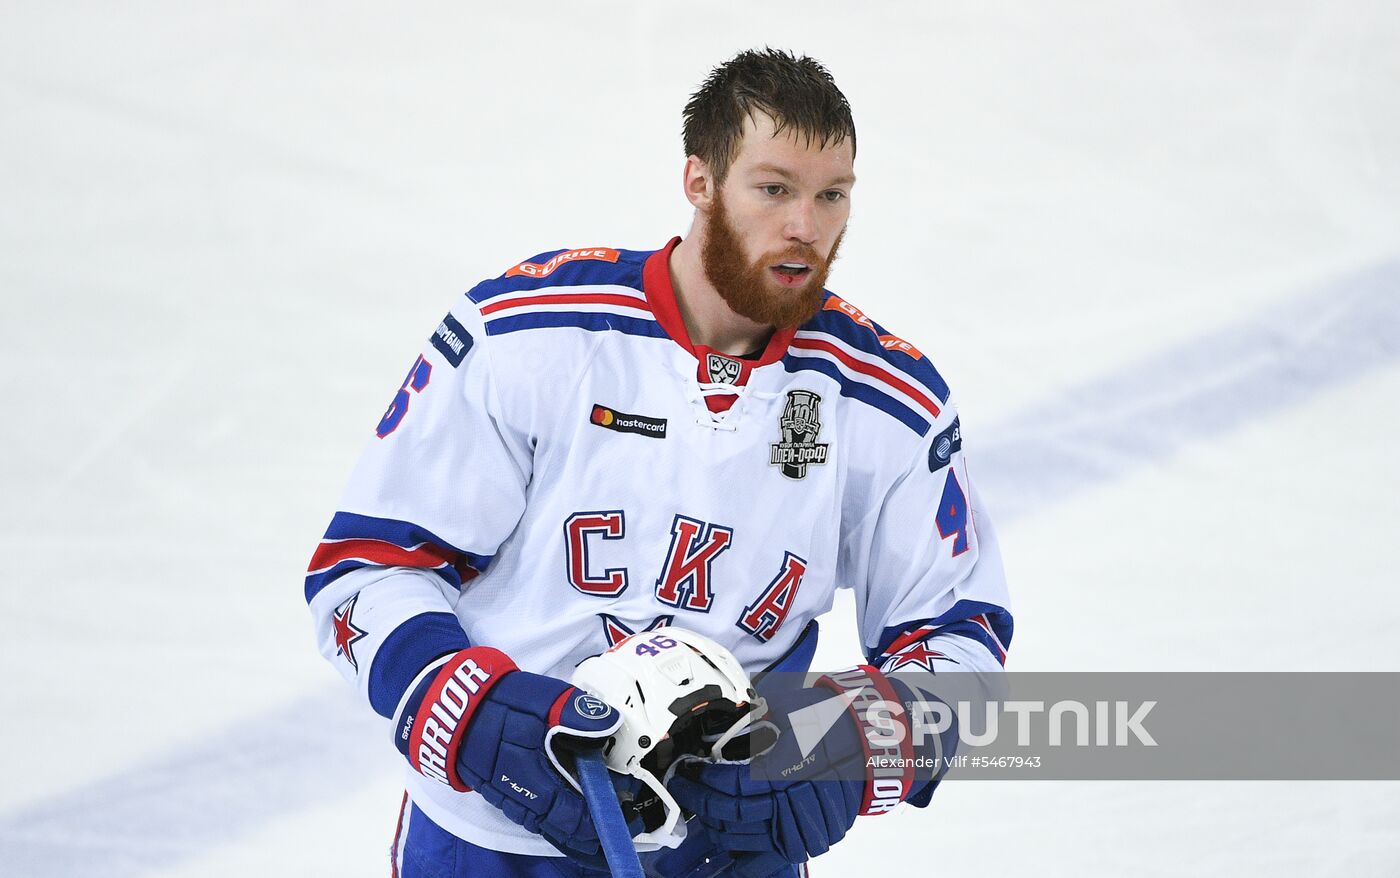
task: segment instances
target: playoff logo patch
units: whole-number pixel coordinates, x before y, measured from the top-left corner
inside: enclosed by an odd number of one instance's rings
[[[809,390],[790,390],[779,423],[781,440],[770,445],[770,465],[780,466],[782,474],[789,479],[799,480],[805,477],[808,465],[823,464],[827,461],[828,444],[815,442],[821,429],[820,412],[820,396]]]

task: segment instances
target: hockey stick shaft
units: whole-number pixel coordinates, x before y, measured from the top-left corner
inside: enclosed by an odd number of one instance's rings
[[[614,878],[645,878],[635,847],[628,829],[602,754],[597,750],[577,753],[576,768],[581,789],[586,800],[606,858]]]

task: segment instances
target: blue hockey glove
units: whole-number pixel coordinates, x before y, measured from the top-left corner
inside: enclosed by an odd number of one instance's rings
[[[781,732],[774,747],[750,763],[689,765],[667,785],[678,802],[691,811],[734,853],[737,874],[743,874],[755,855],[776,855],[793,865],[825,852],[844,837],[858,815],[884,813],[917,792],[916,760],[908,721],[903,712],[871,709],[877,705],[903,704],[909,700],[909,690],[867,665],[821,678],[816,689],[788,688],[766,694],[771,708],[768,718]],[[816,735],[803,735],[793,729],[825,714]],[[889,740],[888,731],[902,724],[897,743]],[[929,772],[923,772],[922,788],[930,786]],[[954,746],[946,737],[937,747]]]
[[[648,878],[756,878],[792,878],[793,866],[775,853],[745,854],[732,854],[701,819],[693,818],[687,823],[687,837],[678,848],[662,850],[642,855],[642,864]]]
[[[825,852],[843,838],[859,814],[864,781],[843,779],[839,771],[796,769],[803,779],[773,779],[755,776],[750,764],[707,764],[688,774],[683,771],[667,787],[682,806],[695,813],[708,830],[719,838],[735,860],[735,874],[767,874],[774,870],[765,868],[777,856],[783,864],[797,864]],[[801,765],[805,758],[797,756],[789,765]],[[785,736],[784,745],[793,738]]]
[[[596,830],[572,774],[573,754],[583,749],[601,749],[622,723],[620,714],[604,702],[563,681],[519,670],[503,652],[486,647],[471,647],[444,658],[422,675],[402,706],[396,724],[398,746],[417,771],[458,791],[476,791],[514,822],[544,837],[564,854],[593,867],[606,869]],[[628,809],[641,784],[633,778],[613,774],[630,828],[640,833],[642,819]]]

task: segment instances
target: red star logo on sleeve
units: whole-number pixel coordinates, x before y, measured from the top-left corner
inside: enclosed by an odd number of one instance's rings
[[[358,595],[354,595],[335,610],[333,617],[334,636],[337,647],[337,655],[343,655],[357,672],[358,664],[353,652],[353,644],[366,636],[366,632],[353,624],[352,615]]]
[[[957,661],[936,650],[929,649],[925,641],[920,641],[896,654],[886,661],[882,670],[886,673],[891,673],[908,665],[916,666],[931,673],[935,671],[933,661],[945,661],[958,664]]]

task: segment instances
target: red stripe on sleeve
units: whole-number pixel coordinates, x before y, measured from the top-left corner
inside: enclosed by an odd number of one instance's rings
[[[935,629],[931,626],[923,626],[900,636],[890,643],[881,654],[885,656],[893,655],[908,646],[929,636]]]
[[[831,343],[818,339],[804,337],[792,339],[791,347],[813,350],[820,350],[831,354],[851,369],[886,383],[908,396],[935,418],[939,416],[941,410],[937,404],[917,388],[899,378],[890,372],[855,358]]]
[[[485,316],[504,310],[539,305],[572,304],[596,304],[611,305],[634,308],[645,311],[651,310],[647,302],[639,298],[620,294],[592,293],[561,293],[519,298],[493,302],[481,307],[481,313]]]
[[[343,561],[350,560],[363,560],[374,565],[434,568],[456,561],[456,553],[426,542],[415,548],[407,549],[385,541],[370,539],[354,539],[321,543],[310,562],[308,572],[313,573],[328,569]]]

